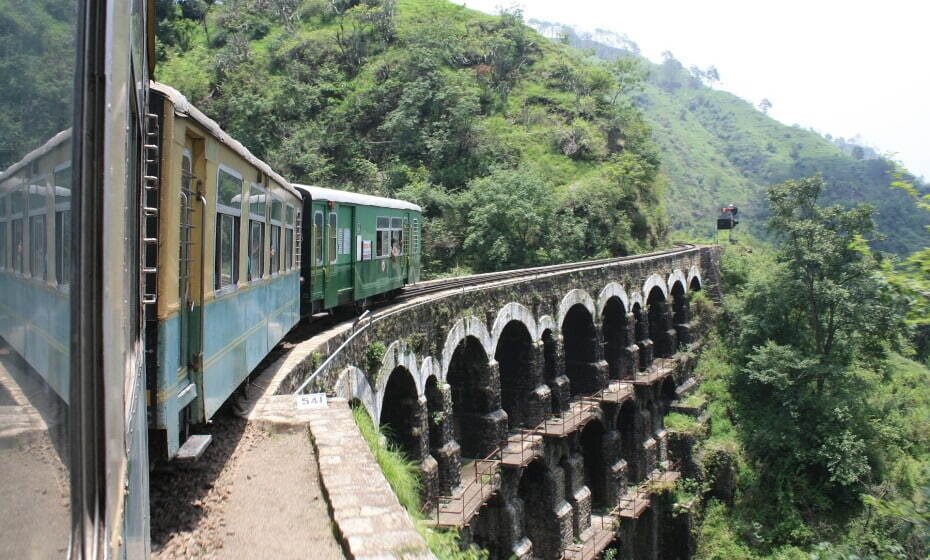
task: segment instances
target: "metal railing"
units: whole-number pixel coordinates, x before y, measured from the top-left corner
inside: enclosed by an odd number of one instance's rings
[[[562,550],[562,558],[569,560],[587,560],[596,558],[601,553],[615,540],[617,529],[619,525],[619,518],[612,514],[600,515],[591,513],[591,526],[594,530],[590,531],[588,540],[573,543]]]
[[[461,481],[460,491],[455,496],[439,496],[425,503],[424,508],[425,512],[431,509],[435,515],[434,520],[436,526],[465,526],[477,512],[484,503],[499,489],[500,483],[499,471],[501,463],[500,448],[496,448],[486,458],[473,461],[473,469],[467,479]]]

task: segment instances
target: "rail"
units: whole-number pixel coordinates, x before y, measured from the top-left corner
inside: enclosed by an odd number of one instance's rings
[[[504,280],[537,277],[541,275],[591,268],[613,263],[626,262],[656,257],[681,254],[695,249],[697,246],[693,244],[677,244],[677,248],[668,250],[636,255],[610,258],[498,272],[485,273],[424,282],[405,288],[398,299],[402,301],[434,293],[444,292],[460,288],[476,287]],[[361,317],[352,325],[353,332],[335,351],[331,353],[313,373],[295,390],[293,394],[303,394],[321,374],[329,369],[336,356],[360,334],[366,331],[374,324],[390,317],[397,313],[408,311],[413,307],[426,304],[432,299],[367,317],[368,321],[363,326]],[[453,292],[443,297],[455,295],[461,292]]]

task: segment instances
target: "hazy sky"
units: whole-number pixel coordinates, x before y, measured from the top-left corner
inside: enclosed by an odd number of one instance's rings
[[[861,134],[863,141],[885,152],[894,152],[912,172],[930,179],[930,0],[887,0],[883,2],[852,0],[786,0],[779,2],[720,0],[521,0],[465,0],[465,6],[495,14],[501,6],[520,6],[526,19],[535,18],[590,30],[601,28],[628,35],[652,61],[660,61],[662,51],[669,50],[687,67],[716,65],[723,80],[717,86],[756,104],[765,97],[774,104],[769,114],[780,121],[848,138]]]

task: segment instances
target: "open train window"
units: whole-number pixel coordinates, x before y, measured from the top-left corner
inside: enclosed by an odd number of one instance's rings
[[[337,249],[338,219],[336,211],[329,212],[329,223],[328,230],[329,248],[330,264],[335,264],[337,260]]]
[[[215,272],[215,290],[237,285],[239,262],[238,252],[239,242],[239,227],[241,212],[241,202],[243,181],[241,175],[230,169],[221,166],[218,171],[217,190],[216,239]]]
[[[376,234],[377,238],[376,243],[376,256],[381,257],[388,256],[390,248],[390,217],[378,217],[376,225]]]
[[[271,211],[269,223],[270,237],[270,252],[271,256],[270,265],[270,273],[275,274],[279,272],[281,268],[281,233],[283,222],[283,202],[276,197],[271,197]]]
[[[322,211],[317,211],[314,215],[313,230],[314,244],[313,251],[314,249],[315,265],[320,266],[324,265],[323,246],[323,234],[324,220]]]
[[[395,256],[403,254],[403,231],[402,226],[403,220],[399,217],[395,217],[391,219],[391,237],[390,255]]]
[[[47,280],[47,237],[46,226],[47,204],[47,188],[45,184],[46,179],[43,175],[30,181],[28,198],[29,210],[29,235],[30,275],[34,278],[43,281]]]
[[[266,192],[258,185],[253,183],[250,187],[249,206],[249,229],[247,274],[249,281],[260,279],[264,273],[264,246],[266,214]]]

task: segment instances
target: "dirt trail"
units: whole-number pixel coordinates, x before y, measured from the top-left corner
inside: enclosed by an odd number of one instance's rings
[[[269,558],[280,559],[313,557],[317,560],[340,559],[344,556],[332,532],[330,516],[319,486],[318,466],[306,430],[271,434],[248,424],[244,420],[231,415],[216,419],[210,427],[215,440],[203,458],[193,465],[185,467],[175,465],[154,472],[152,482],[152,552],[155,559],[196,558],[234,559],[245,558]]]

